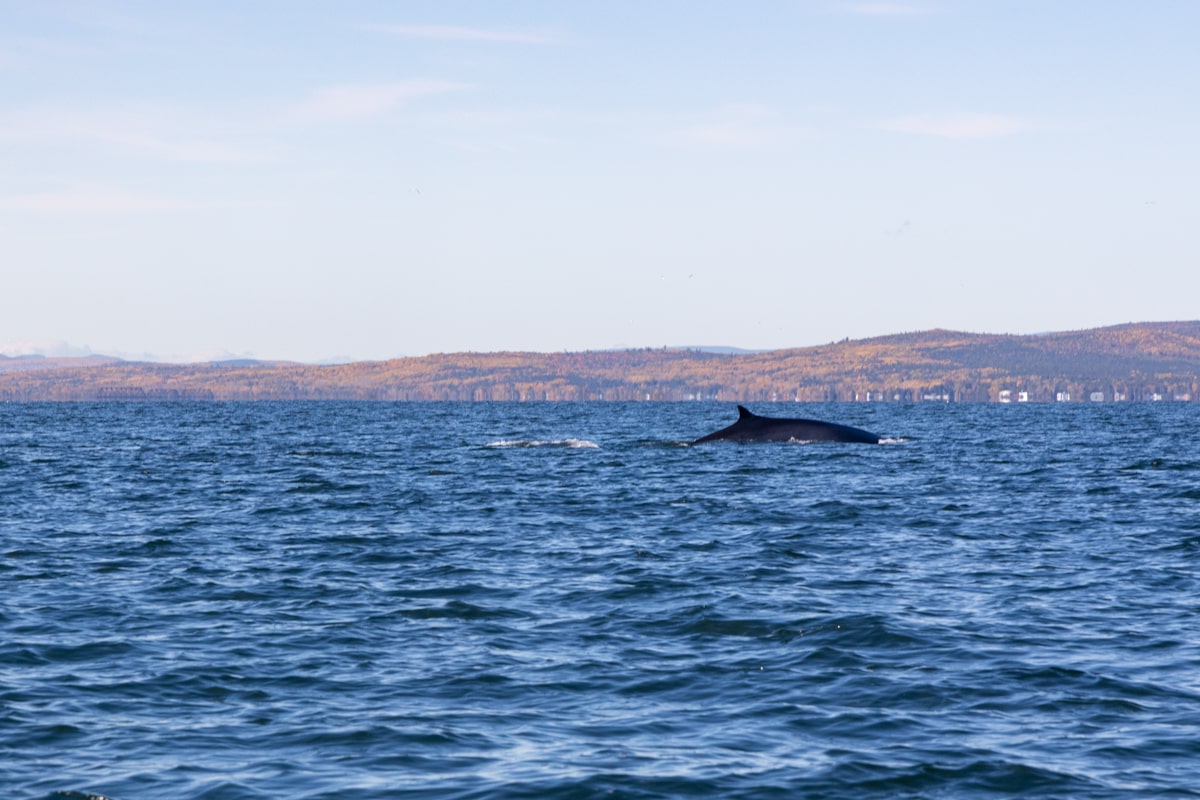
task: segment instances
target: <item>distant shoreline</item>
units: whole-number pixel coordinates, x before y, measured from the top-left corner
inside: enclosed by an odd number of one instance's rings
[[[715,348],[674,348],[554,353],[506,352],[445,354],[333,365],[243,360],[198,364],[127,362],[101,356],[68,359],[0,357],[0,402],[321,400],[513,402],[550,401],[887,402],[1192,402],[1200,400],[1200,320],[1130,324],[1076,331],[1017,336],[934,330],[775,351],[714,352]]]

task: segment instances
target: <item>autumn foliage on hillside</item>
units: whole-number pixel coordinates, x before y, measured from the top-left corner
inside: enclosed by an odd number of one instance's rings
[[[781,400],[992,401],[1019,398],[1037,402],[1059,399],[1200,400],[1200,321],[1132,324],[1098,329],[1027,336],[977,334],[938,330],[761,353],[720,354],[696,350],[666,349],[563,353],[459,353],[332,366],[277,363],[171,365],[123,362],[44,369],[0,370],[0,401],[187,400],[279,400],[570,401],[681,400],[762,401]]]

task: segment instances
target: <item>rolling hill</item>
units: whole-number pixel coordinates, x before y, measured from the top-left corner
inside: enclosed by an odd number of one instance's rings
[[[1200,321],[1128,324],[1087,330],[1016,336],[932,330],[767,352],[724,352],[675,348],[563,353],[499,352],[450,354],[326,366],[262,362],[173,365],[98,360],[15,369],[0,361],[0,401],[277,400],[573,401],[681,400],[759,401],[953,401],[1156,400],[1189,401],[1200,399]]]

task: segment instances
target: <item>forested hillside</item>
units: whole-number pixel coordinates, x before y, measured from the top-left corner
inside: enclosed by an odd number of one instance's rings
[[[964,333],[938,330],[769,352],[726,354],[680,348],[566,353],[459,353],[332,366],[269,363],[171,365],[127,362],[91,363],[0,370],[0,401],[361,399],[366,400],[551,401],[690,400],[753,401],[954,401],[1155,400],[1188,401],[1200,399],[1200,321],[1132,324],[1081,331],[1021,336]]]

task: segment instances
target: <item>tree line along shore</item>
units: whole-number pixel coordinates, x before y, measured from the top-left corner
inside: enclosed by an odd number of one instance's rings
[[[767,352],[727,353],[681,348],[551,353],[513,352],[459,353],[325,366],[278,362],[171,364],[120,361],[116,359],[0,359],[0,402],[79,401],[237,401],[270,400],[488,401],[574,401],[1037,402],[1153,401],[1186,402],[1200,400],[1200,321],[1131,324],[1086,330],[1020,336],[933,330]]]

